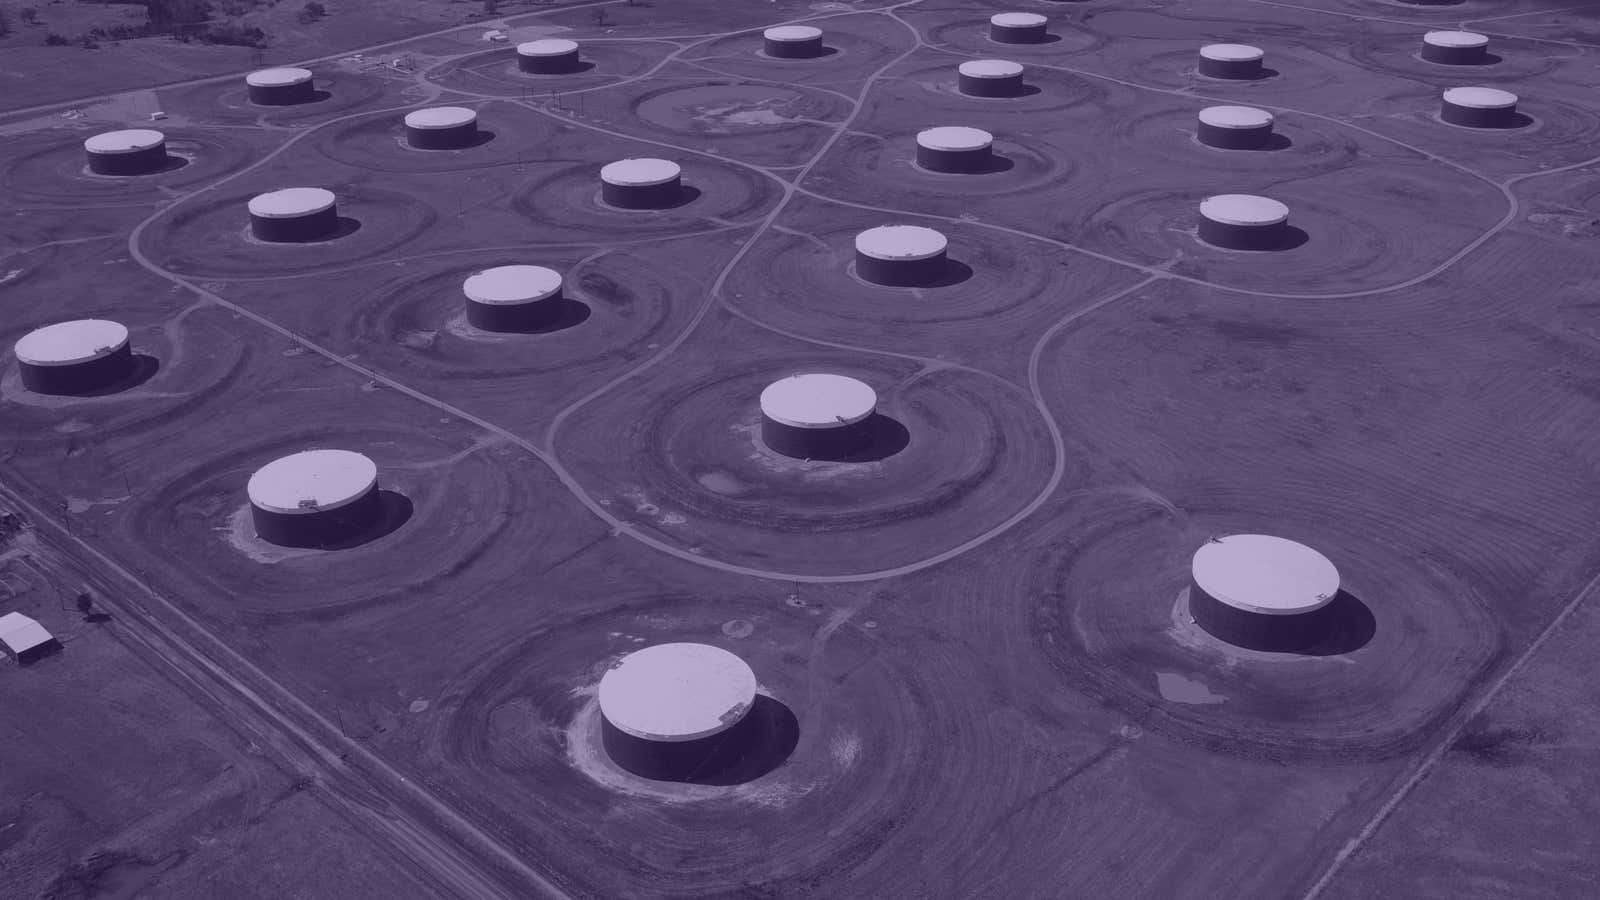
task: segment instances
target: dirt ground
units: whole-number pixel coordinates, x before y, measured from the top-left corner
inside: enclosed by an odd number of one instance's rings
[[[230,52],[179,44],[158,75],[139,47],[3,49],[7,73],[75,69],[38,97],[123,91],[0,119],[0,342],[63,318],[113,318],[129,326],[137,376],[98,397],[49,397],[25,390],[14,361],[0,370],[0,500],[30,523],[0,553],[0,598],[64,635],[66,650],[33,666],[0,665],[0,837],[4,896],[1123,897],[1578,896],[1597,888],[1586,661],[1600,553],[1600,328],[1593,321],[1600,213],[1592,15],[1528,1],[1421,7],[1392,2],[1022,3],[1050,16],[1054,41],[1029,47],[989,41],[986,6],[958,1],[657,4],[502,9],[515,40],[573,36],[587,65],[572,76],[528,76],[474,25],[343,60],[316,59],[314,103],[257,108],[237,80],[183,80],[250,65]],[[675,640],[733,650],[756,672],[763,730],[738,770],[687,784],[641,779],[611,762],[602,745],[596,682],[627,651]],[[1188,560],[1209,536],[1274,533],[1315,546],[1340,569],[1339,628],[1304,653],[1244,651],[1204,633],[1188,614]],[[259,465],[309,446],[360,450],[378,464],[382,522],[338,550],[286,550],[255,537],[243,486]],[[769,382],[805,370],[853,375],[877,391],[873,453],[848,462],[790,459],[765,446],[757,397]],[[562,274],[561,317],[535,334],[493,334],[469,324],[461,282],[476,271],[541,264]],[[425,11],[344,7],[272,48],[280,63],[450,26],[478,5],[437,5]],[[922,224],[949,239],[946,277],[918,289],[877,286],[855,272],[853,236],[881,224]],[[1196,204],[1224,191],[1283,200],[1297,239],[1279,251],[1228,251],[1198,239]],[[335,191],[341,228],[329,241],[275,246],[252,238],[244,205],[256,193],[303,184]],[[117,179],[87,172],[81,141],[159,110],[175,162],[157,174]],[[668,209],[624,211],[601,201],[599,167],[637,156],[677,161],[685,190]],[[1511,130],[1465,130],[1437,119],[1439,91],[1464,81],[1514,89],[1527,120]],[[998,161],[977,175],[934,173],[915,163],[915,133],[942,124],[988,129]],[[1197,111],[1224,102],[1270,109],[1278,139],[1261,151],[1218,151],[1193,139]],[[404,113],[437,104],[473,107],[482,134],[461,150],[418,151],[403,140]],[[1415,57],[1422,30],[1449,25],[1491,34],[1494,64],[1460,72]],[[1269,77],[1226,83],[1195,72],[1197,45],[1226,39],[1264,46]],[[957,64],[997,56],[1026,64],[1026,94],[992,101],[958,93]],[[765,58],[760,26],[816,23],[831,53],[814,61]],[[86,622],[50,587],[91,582],[110,620]]]

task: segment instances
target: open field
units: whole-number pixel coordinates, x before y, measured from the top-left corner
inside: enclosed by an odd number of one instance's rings
[[[390,47],[410,68],[315,59],[317,100],[300,106],[254,107],[239,77],[169,84],[130,64],[118,94],[0,118],[0,343],[66,318],[114,318],[130,329],[137,376],[99,397],[50,397],[25,390],[14,358],[0,368],[0,508],[26,522],[0,554],[0,599],[67,638],[62,654],[0,669],[0,896],[623,898],[1575,897],[1599,890],[1590,646],[1600,574],[1600,277],[1600,108],[1593,103],[1600,11],[1532,0],[1417,7],[1387,0],[1331,0],[1314,10],[1265,0],[715,4],[686,4],[508,12],[513,41],[557,34],[579,39],[587,66],[572,75],[523,75],[513,48],[458,29]],[[733,650],[756,672],[763,741],[736,774],[691,785],[642,779],[612,763],[601,744],[598,679],[624,653],[677,640]],[[1200,630],[1188,613],[1188,561],[1210,536],[1275,533],[1315,546],[1340,568],[1337,629],[1300,653],[1242,651]],[[379,466],[381,523],[342,550],[287,550],[255,536],[244,484],[268,460],[310,446],[360,450]],[[847,373],[875,388],[882,453],[856,463],[792,459],[765,446],[757,397],[764,385],[799,370]],[[551,266],[566,279],[561,317],[535,334],[489,334],[467,322],[460,284],[471,272],[511,263]],[[950,240],[947,275],[925,288],[883,287],[855,271],[853,236],[887,222],[936,228]],[[1296,238],[1274,252],[1225,251],[1198,239],[1196,204],[1235,191],[1283,200]],[[257,241],[244,208],[251,196],[297,184],[337,193],[338,237],[300,245]],[[159,110],[175,161],[155,175],[91,175],[81,141]],[[678,161],[686,191],[669,209],[630,212],[601,202],[598,167],[631,156]],[[938,174],[915,164],[915,133],[942,124],[990,130],[998,161],[977,175]],[[1216,150],[1193,138],[1197,111],[1226,102],[1272,110],[1277,138],[1260,151]],[[1438,119],[1439,92],[1465,82],[1517,91],[1521,127],[1472,131]],[[414,150],[400,125],[410,109],[470,106],[483,133],[461,150]],[[1465,27],[1491,34],[1495,62],[1464,74],[1415,56],[1428,27]],[[1030,90],[1011,100],[959,93],[955,65],[992,56],[1024,61]],[[1213,40],[1262,45],[1268,77],[1234,83],[1198,76],[1194,54]],[[767,58],[759,28],[800,21],[823,28],[830,52],[815,61]],[[1009,8],[1046,13],[1056,40],[1029,46],[990,42],[986,17]],[[70,599],[86,586],[109,619],[81,622]]]

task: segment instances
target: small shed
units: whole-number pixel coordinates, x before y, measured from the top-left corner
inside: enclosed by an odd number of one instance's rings
[[[20,613],[12,612],[0,617],[0,644],[21,664],[27,664],[62,648],[60,642],[35,620]]]

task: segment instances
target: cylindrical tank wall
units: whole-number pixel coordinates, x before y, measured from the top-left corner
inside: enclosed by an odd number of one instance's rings
[[[133,369],[133,356],[130,344],[125,344],[114,352],[86,362],[70,365],[43,366],[19,362],[22,385],[27,389],[38,393],[70,396],[92,392],[116,383],[129,376]]]
[[[252,504],[251,511],[255,531],[260,538],[276,545],[301,548],[320,548],[339,544],[359,536],[377,523],[381,512],[382,504],[379,489],[375,486],[353,503],[330,510],[309,513],[291,514],[268,511]]]

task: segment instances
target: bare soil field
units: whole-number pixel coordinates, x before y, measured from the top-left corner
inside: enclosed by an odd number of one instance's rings
[[[1600,116],[1593,108],[1596,14],[1533,1],[1417,6],[1389,0],[1015,3],[1050,16],[1052,39],[1032,46],[991,42],[986,19],[1011,5],[954,1],[741,3],[523,5],[339,61],[367,7],[336,9],[321,35],[275,46],[272,62],[310,61],[319,94],[303,106],[253,106],[234,57],[172,57],[170,79],[135,61],[133,45],[102,50],[102,70],[51,87],[123,91],[0,118],[0,343],[66,318],[113,318],[130,329],[134,374],[88,397],[32,393],[9,355],[0,369],[0,511],[22,517],[0,547],[0,599],[63,636],[62,653],[0,674],[0,896],[703,897],[1581,897],[1597,886],[1587,647],[1600,575],[1600,302]],[[678,640],[734,651],[757,676],[752,747],[734,768],[682,784],[631,775],[604,750],[597,683],[624,653]],[[1339,567],[1329,633],[1293,654],[1238,649],[1195,625],[1187,591],[1190,558],[1211,536],[1274,533],[1315,546]],[[285,549],[256,536],[244,485],[260,465],[308,447],[359,450],[379,467],[379,522],[335,549]],[[851,375],[877,392],[870,451],[841,462],[783,457],[762,440],[761,389],[800,371]],[[462,281],[489,266],[548,265],[564,278],[558,317],[532,334],[488,333],[468,321]],[[883,224],[923,225],[949,239],[945,275],[922,287],[885,287],[856,272],[854,236]],[[1227,251],[1199,239],[1197,204],[1216,193],[1262,194],[1288,204],[1291,240],[1275,251]],[[326,240],[276,245],[252,236],[247,201],[292,185],[334,190],[340,224]],[[113,127],[161,127],[174,160],[150,176],[92,175],[81,142]],[[602,198],[600,167],[640,156],[679,163],[684,190],[660,210],[622,210]],[[916,162],[916,133],[952,124],[989,130],[996,160],[975,174],[934,173]],[[1275,137],[1261,150],[1216,150],[1194,136],[1199,109],[1245,103],[1273,112]],[[1439,120],[1439,93],[1465,83],[1518,93],[1516,127],[1468,130]],[[461,150],[411,148],[403,115],[441,104],[475,109],[481,133]],[[1491,35],[1491,63],[1464,71],[1419,59],[1422,31],[1466,27]],[[1023,61],[1026,90],[1010,100],[960,94],[955,67],[977,57]],[[1266,76],[1234,83],[1198,75],[1198,46],[1220,40],[1263,46]],[[555,34],[579,40],[586,67],[568,76],[521,74],[513,44]],[[820,59],[769,59],[759,32],[779,23],[823,28]],[[23,53],[2,66],[48,79],[52,66]],[[396,13],[371,42],[427,29]],[[77,584],[107,618],[87,622],[72,608]]]

